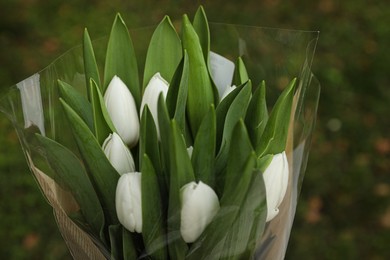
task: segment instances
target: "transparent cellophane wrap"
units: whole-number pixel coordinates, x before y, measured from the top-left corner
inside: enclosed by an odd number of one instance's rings
[[[308,31],[290,30],[210,23],[211,50],[233,61],[239,56],[242,56],[254,87],[265,79],[267,86],[267,103],[271,109],[278,95],[292,78],[297,77],[298,85],[294,98],[286,150],[290,171],[289,181],[286,195],[279,209],[279,214],[267,224],[263,235],[259,240],[258,247],[254,255],[254,259],[284,259],[296,209],[300,189],[307,163],[312,132],[315,122],[320,90],[320,85],[311,72],[311,66],[319,34],[317,31]],[[67,146],[76,154],[80,154],[59,101],[58,79],[73,85],[81,93],[86,94],[82,47],[78,45],[61,56],[45,69],[11,87],[6,94],[1,97],[0,109],[12,122],[19,137],[27,162],[45,197],[52,207],[60,231],[74,259],[110,259],[110,253],[67,216],[80,209],[70,193],[65,190],[51,178],[52,170],[40,151],[41,147],[34,142],[33,136],[37,132]],[[136,53],[140,75],[143,75],[143,69],[147,49],[154,27],[130,30]],[[93,41],[97,63],[103,65],[104,61],[107,37]]]

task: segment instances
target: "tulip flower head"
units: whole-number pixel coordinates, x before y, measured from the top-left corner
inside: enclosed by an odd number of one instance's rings
[[[267,210],[267,222],[273,219],[279,212],[278,208],[282,202],[284,197],[286,193],[288,183],[289,173],[287,157],[285,152],[283,152],[273,156],[273,158],[270,164],[264,172],[263,175],[266,190]]]
[[[139,136],[139,119],[136,106],[135,101],[131,93],[127,87],[119,77],[114,76],[108,86],[104,96],[105,105],[106,105],[108,113],[119,135],[126,144],[132,147],[138,142]]]
[[[129,231],[133,232],[142,233],[142,212],[141,189],[141,172],[131,172],[122,175],[119,179],[116,190],[116,199],[115,197],[116,210],[119,222]]]
[[[147,105],[152,115],[157,128],[158,133],[159,135],[158,124],[158,99],[161,92],[165,98],[167,94],[168,90],[169,84],[160,74],[161,73],[156,73],[151,79],[146,87],[142,98],[140,110],[140,114],[142,115],[143,111],[145,105]]]
[[[180,230],[184,241],[188,243],[194,242],[202,233],[206,227],[212,220],[217,213],[220,207],[219,201],[217,196],[213,189],[207,185],[200,181],[198,182],[200,183],[192,182],[185,185],[181,188],[181,226]]]
[[[209,55],[210,59],[210,69],[211,75],[215,84],[217,87],[219,94],[220,99],[222,100],[223,96],[223,95],[226,91],[226,88],[232,84],[233,74],[234,74],[235,64],[231,61],[220,55],[211,51],[210,51]]]
[[[133,157],[129,149],[123,142],[119,135],[114,133],[108,136],[104,142],[102,147],[105,154],[113,166],[117,171],[121,175],[126,173],[135,171],[135,165]]]

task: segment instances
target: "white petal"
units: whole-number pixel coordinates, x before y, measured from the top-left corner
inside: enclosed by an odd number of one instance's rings
[[[227,59],[220,55],[210,51],[209,55],[210,59],[210,70],[213,80],[217,87],[219,94],[221,100],[222,98],[223,93],[225,93],[225,89],[232,84],[233,75],[235,67],[235,64],[231,61]]]
[[[121,175],[125,173],[131,172],[135,172],[135,165],[134,160],[130,151],[127,147],[123,142],[119,135],[114,133],[109,135],[109,136],[104,142],[102,147],[105,154],[113,166],[117,171]]]
[[[142,211],[141,188],[141,173],[137,172],[130,172],[122,175],[119,180],[117,185],[115,202],[116,204],[116,209],[119,222],[129,231],[133,232],[142,233]]]
[[[200,181],[199,183],[192,182],[187,184],[181,188],[181,202],[182,207],[181,210],[181,234],[185,242],[190,243],[195,241],[202,233],[206,227],[212,220],[217,213],[220,207],[218,198],[216,194],[212,188]]]
[[[287,157],[285,152],[274,155],[274,156],[270,164],[264,172],[263,174],[266,190],[267,207],[268,211],[267,218],[267,222],[273,219],[279,212],[278,208],[280,204],[281,204],[286,193],[288,182],[289,173]]]
[[[105,93],[104,98],[108,113],[119,135],[125,143],[132,147],[138,142],[139,134],[139,120],[136,106],[135,101],[130,91],[119,77],[114,76],[107,88]]]
[[[163,93],[164,98],[166,97],[168,90],[169,85],[167,81],[159,74],[161,73],[156,73],[151,79],[146,87],[143,95],[140,110],[141,117],[142,116],[143,110],[145,105],[147,105],[152,115],[157,128],[158,134],[159,136],[158,119],[158,100],[160,93]]]

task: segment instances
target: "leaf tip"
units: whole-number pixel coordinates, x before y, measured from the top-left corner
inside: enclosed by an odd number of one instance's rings
[[[196,12],[195,16],[201,15],[202,16],[204,17],[202,18],[206,18],[206,13],[204,9],[203,5],[199,5],[199,6]]]
[[[121,14],[118,12],[117,11],[115,18],[116,19],[118,19],[122,20]]]
[[[183,23],[186,27],[187,26],[191,23],[187,14],[184,14],[182,18]]]
[[[297,79],[295,76],[295,79],[294,77],[286,88],[286,91],[287,93],[294,92],[296,85]]]
[[[127,28],[126,23],[125,23],[123,18],[119,12],[118,12],[115,17],[114,23],[114,27],[116,24],[119,24]]]
[[[165,15],[162,21],[163,22],[167,21],[168,22],[172,21],[171,20],[169,16],[167,15]]]

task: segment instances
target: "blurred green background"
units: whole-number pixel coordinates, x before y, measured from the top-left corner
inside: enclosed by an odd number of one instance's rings
[[[275,0],[254,1],[247,0],[235,1],[217,0],[211,1],[149,0],[139,1],[65,0],[2,0],[0,4],[0,92],[43,68],[62,53],[71,47],[79,44],[84,27],[88,27],[91,37],[97,38],[108,34],[116,11],[121,13],[130,28],[156,24],[167,14],[173,19],[180,19],[183,12],[193,15],[199,4],[204,5],[210,21],[296,29],[320,30],[321,32],[312,69],[321,83],[322,87],[317,124],[306,174],[288,249],[286,259],[390,259],[390,115],[390,66],[390,8],[387,0],[366,1],[358,0],[283,1]],[[2,259],[69,259],[70,255],[57,229],[51,209],[42,196],[27,167],[15,133],[5,117],[0,114],[0,255]]]

